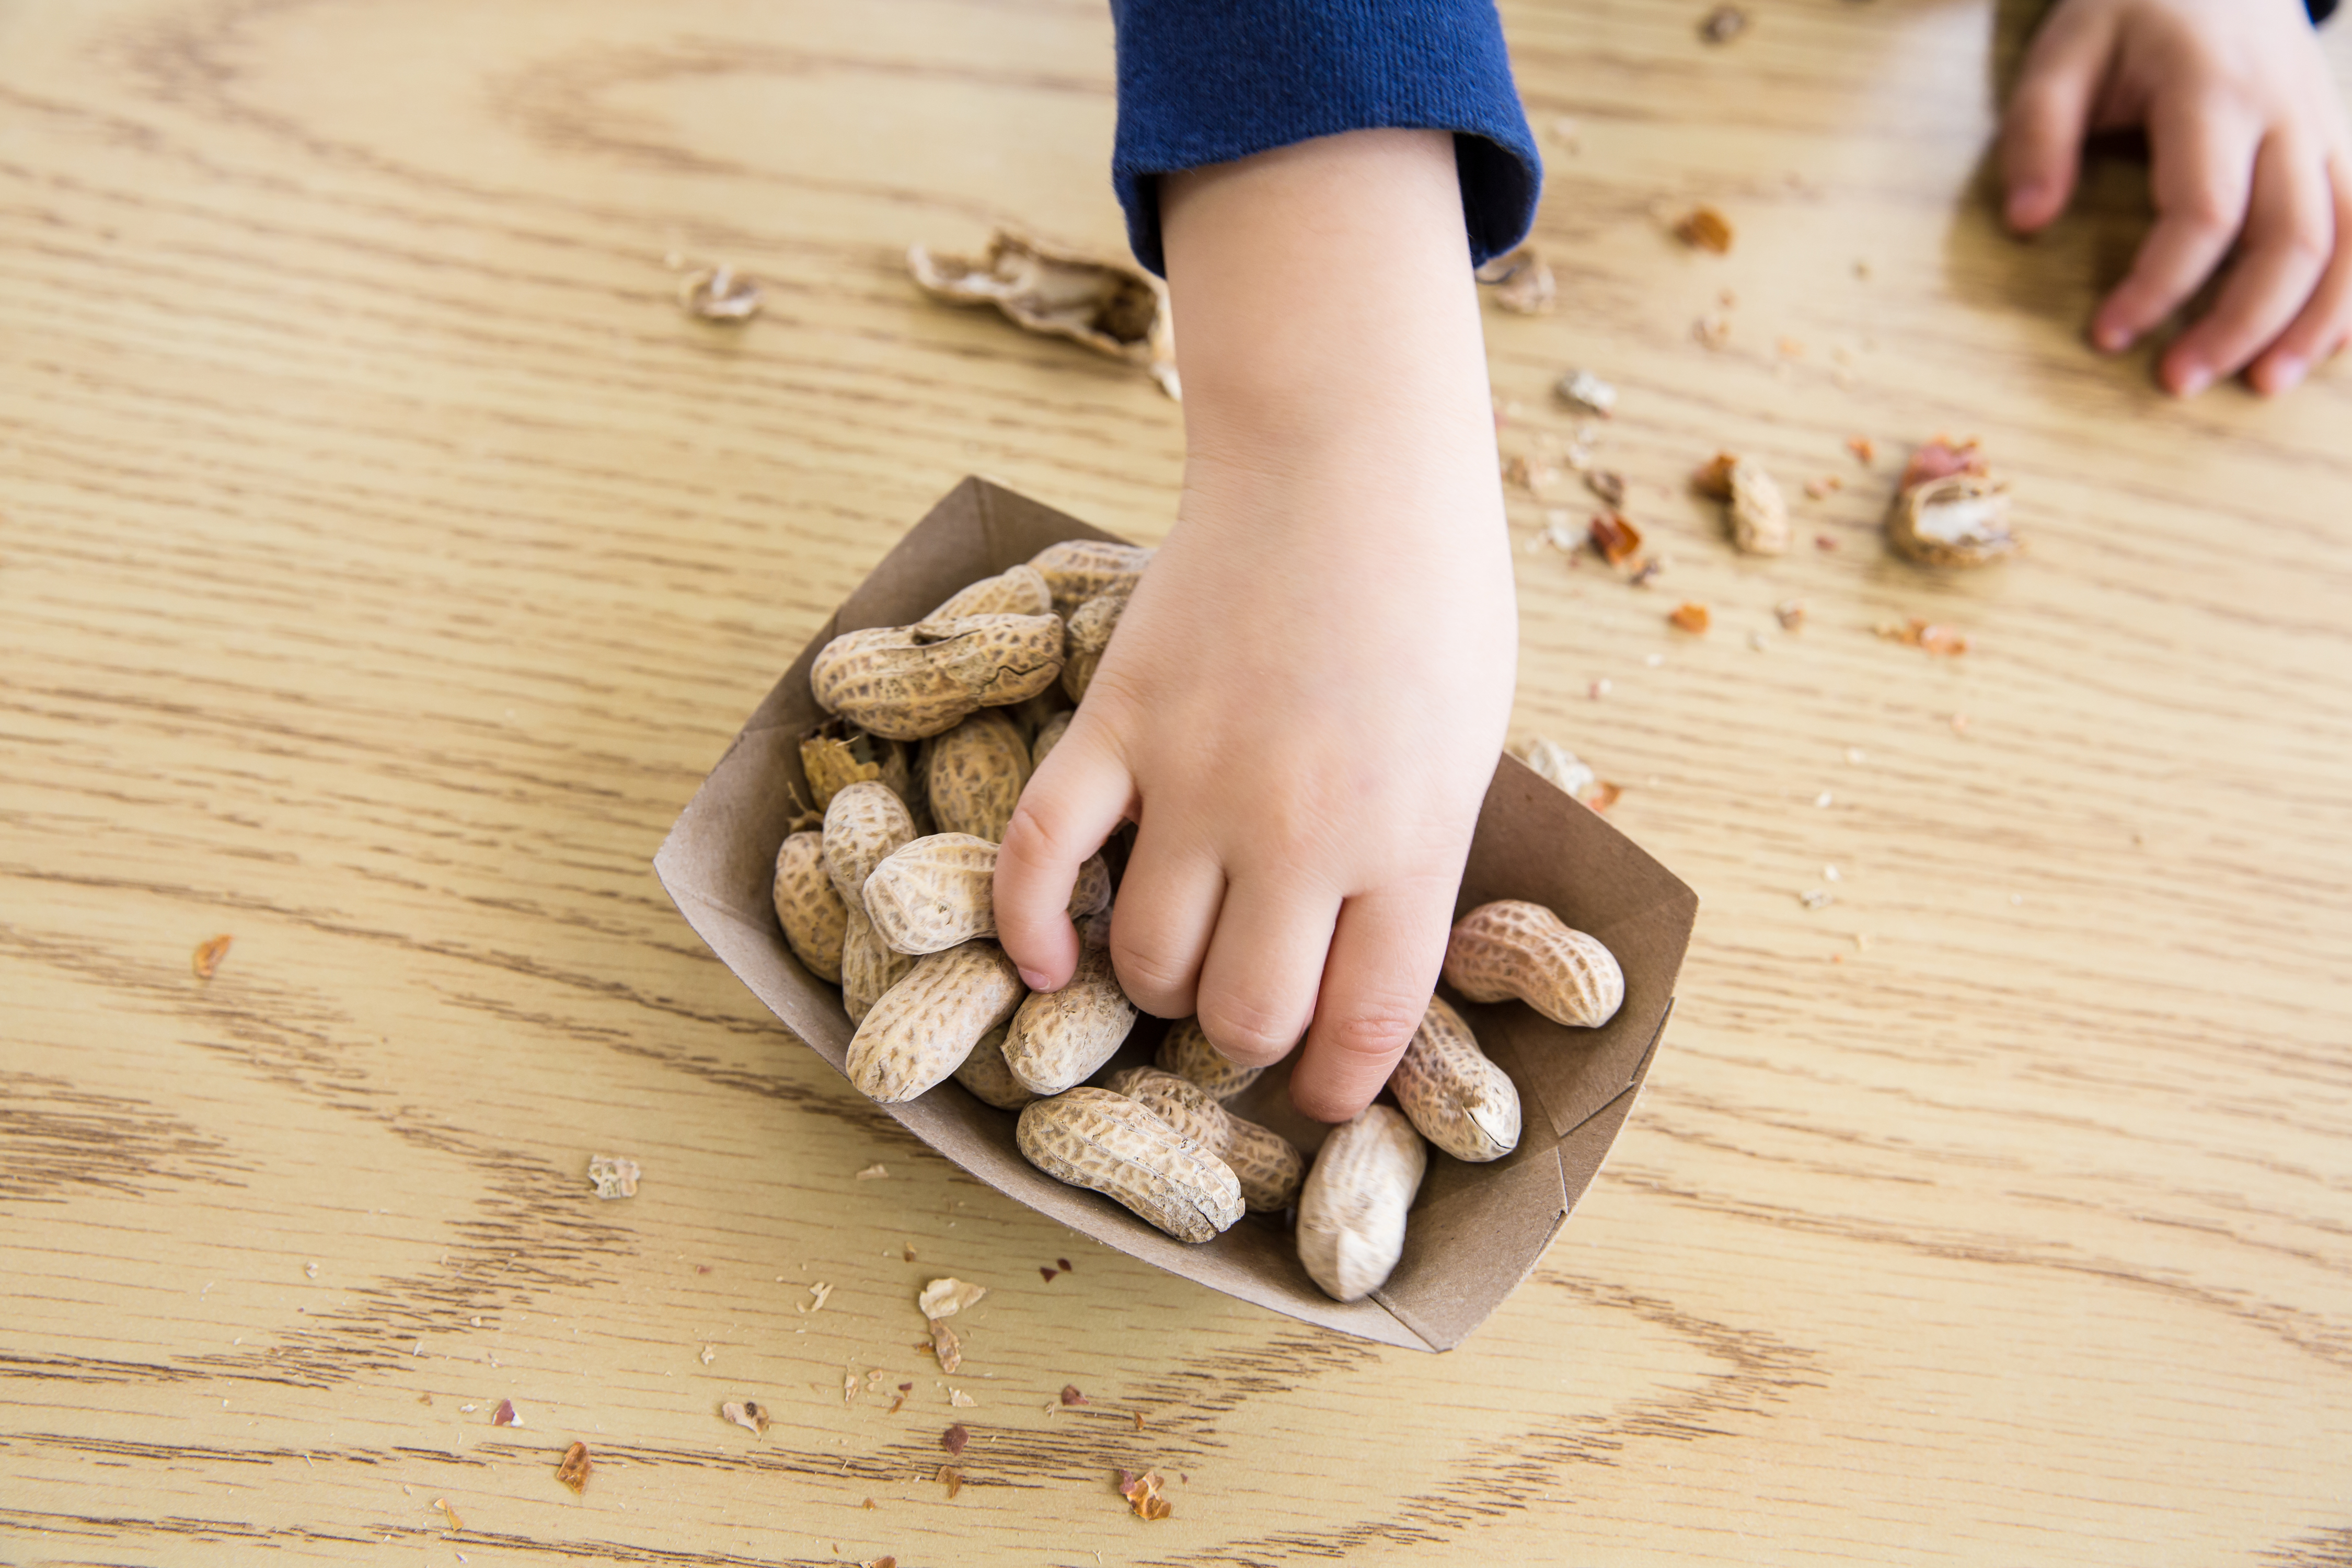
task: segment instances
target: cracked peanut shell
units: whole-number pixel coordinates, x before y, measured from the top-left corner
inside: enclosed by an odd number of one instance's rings
[[[1411,1207],[1427,1166],[1423,1141],[1403,1114],[1391,1107],[1375,1103],[1331,1132],[1318,1152],[1299,1195],[1296,1240],[1301,1262],[1319,1288],[1339,1301],[1358,1300],[1384,1284],[1400,1258]]]
[[[1885,526],[1889,543],[1900,555],[1921,564],[1939,568],[1969,567],[1988,564],[2015,553],[2021,546],[2008,526],[2010,501],[2005,485],[1980,473],[1962,471],[1916,483],[1899,492]]]
[[[1083,945],[1071,981],[1058,991],[1033,993],[1014,1016],[1005,1046],[1006,1061],[1016,1079],[1038,1095],[1054,1096],[1083,1082],[1112,1058],[1133,1027],[1138,1010],[1119,987],[1108,949]]]
[[[817,812],[824,812],[837,791],[856,782],[878,781],[888,786],[914,812],[920,799],[915,789],[908,746],[871,734],[835,717],[803,738],[799,747],[803,773],[810,786]]]
[[[977,941],[915,960],[908,973],[886,992],[861,1021],[849,1047],[846,1067],[853,1085],[877,1103],[898,1103],[917,1097],[956,1071],[983,1037],[1012,1016],[1026,994],[1014,963],[993,942]]]
[[[1022,1111],[1016,1132],[1017,1146],[1033,1165],[1061,1182],[1103,1193],[1168,1235],[1189,1243],[1205,1242],[1237,1222],[1245,1211],[1237,1177],[1220,1159],[1134,1100],[1105,1089],[1075,1088],[1051,1098],[1034,1100]]]
[[[1570,928],[1548,908],[1523,900],[1497,900],[1475,908],[1454,925],[1443,970],[1444,980],[1472,1003],[1487,1004],[1517,997],[1545,1016],[1564,1025],[1591,1027],[1606,1023],[1621,1007],[1625,989],[1622,973],[1612,954],[1599,940]]]
[[[1088,601],[1114,589],[1131,591],[1154,555],[1151,548],[1104,541],[1067,540],[1046,547],[1031,559],[1029,564],[1040,572],[1049,585],[1055,614],[1067,617]]]
[[[839,984],[847,911],[845,902],[832,884],[824,855],[822,835],[814,830],[789,834],[778,849],[772,884],[772,900],[782,927],[793,953],[812,973],[829,983]]]
[[[996,933],[992,885],[1000,850],[995,843],[972,835],[947,833],[915,839],[889,856],[869,876],[861,892],[866,910],[882,941],[896,952],[919,955]],[[1108,869],[1098,854],[1082,864],[1066,911],[1076,921],[1107,908],[1110,899]]]
[[[1760,461],[1752,458],[1723,452],[1699,471],[1696,482],[1701,490],[1727,502],[1727,521],[1736,547],[1744,553],[1785,554],[1790,543],[1790,531],[1785,497]]]
[[[1156,1064],[1161,1069],[1189,1079],[1219,1101],[1231,1099],[1254,1083],[1265,1069],[1234,1063],[1216,1050],[1207,1038],[1196,1017],[1188,1017],[1171,1024],[1154,1056]]]
[[[1066,339],[1147,370],[1171,397],[1178,396],[1171,322],[1165,283],[1129,261],[1098,257],[1047,242],[1012,227],[998,227],[978,258],[938,254],[918,243],[908,250],[908,273],[925,292],[959,304],[990,304],[1024,330]]]
[[[1030,751],[1013,722],[1003,713],[984,710],[969,717],[931,742],[926,773],[927,800],[940,831],[969,835],[1001,843],[1031,773]]]
[[[1388,1086],[1412,1124],[1429,1142],[1464,1162],[1483,1163],[1497,1159],[1516,1149],[1521,1134],[1522,1114],[1519,1096],[1509,1076],[1482,1051],[1468,1023],[1441,997],[1434,997],[1392,1073]]]
[[[941,733],[978,709],[1018,702],[1053,685],[1061,665],[1062,623],[1055,615],[985,615],[925,621],[910,626],[868,628],[837,636],[820,651],[810,671],[813,694],[821,707],[888,740],[913,741]]]
[[[1137,1100],[1181,1133],[1215,1153],[1236,1175],[1247,1210],[1277,1213],[1296,1204],[1307,1168],[1303,1155],[1286,1138],[1270,1129],[1231,1113],[1202,1088],[1178,1075],[1152,1067],[1133,1067],[1112,1074],[1105,1087]]]

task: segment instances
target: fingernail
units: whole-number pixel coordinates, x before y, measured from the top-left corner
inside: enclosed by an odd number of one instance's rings
[[[2192,363],[2183,367],[2178,375],[2176,387],[2177,395],[2184,398],[2192,398],[2200,395],[2211,384],[2213,378],[2211,371],[2204,365]]]
[[[1042,991],[1049,989],[1046,976],[1043,973],[1024,968],[1019,971],[1024,985],[1033,991]]]
[[[2119,324],[2103,323],[2094,327],[2094,342],[2099,350],[2109,353],[2122,353],[2131,345],[2132,334]]]
[[[2270,395],[2283,394],[2299,385],[2307,374],[2309,367],[2306,362],[2299,356],[2289,353],[2282,353],[2273,359],[2270,364],[2263,390]]]
[[[2041,205],[2047,187],[2037,182],[2022,184],[2012,188],[2008,196],[2005,214],[2006,221],[2011,228],[2021,229],[2027,226],[2031,214]]]

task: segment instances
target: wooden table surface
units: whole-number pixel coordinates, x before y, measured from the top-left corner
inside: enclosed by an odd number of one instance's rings
[[[2183,406],[2080,346],[2080,326],[2147,222],[2137,170],[2101,164],[2082,212],[2032,247],[2000,236],[1982,183],[1998,70],[2016,38],[1988,0],[1757,0],[1747,37],[1702,47],[1698,0],[1511,1],[1505,18],[1550,172],[1538,236],[1560,273],[1563,310],[1487,319],[1504,452],[1544,459],[1575,431],[1549,384],[1585,364],[1623,389],[1598,445],[1667,563],[1647,589],[1539,540],[1570,493],[1513,499],[1525,639],[1519,713],[1626,786],[1614,817],[1705,900],[1667,1044],[1612,1163],[1530,1279],[1462,1350],[1440,1357],[1363,1345],[1168,1278],[1024,1211],[913,1143],[780,1028],[689,933],[648,869],[665,829],[779,670],[900,532],[969,471],[1142,539],[1164,530],[1181,474],[1181,413],[1139,374],[914,293],[904,247],[972,245],[997,218],[1113,246],[1111,29],[1100,0],[5,0],[0,29],[0,1562],[625,1563],[1967,1563],[2345,1564],[2352,1543],[2352,367],[2273,405],[2231,387]],[[1909,442],[1975,433],[2013,481],[2031,557],[1969,578],[1933,578],[1885,556],[1875,526]],[[1761,452],[1795,498],[1801,547],[1781,560],[1735,559],[1683,477],[1720,445]],[[916,1289],[941,1273],[991,1287],[966,1320],[965,1409],[921,1352]],[[740,330],[691,321],[676,306],[676,258],[730,261],[766,280],[766,311]],[[1907,615],[1963,627],[1972,651],[1944,660],[1872,634]],[[1666,222],[1704,199],[1738,226],[1727,258],[1682,248]],[[1147,1525],[1114,1492],[1115,1468],[1159,1468],[1176,1512]],[[642,1163],[639,1194],[599,1204],[583,1172],[604,1151]],[[933,1479],[951,1420],[971,1429],[959,1496]],[[598,1467],[577,1499],[553,1475],[575,1438]],[[771,1406],[763,1438],[719,1419],[723,1399]],[[1685,597],[1714,608],[1704,638],[1663,619]],[[218,933],[236,942],[209,984],[189,954]]]

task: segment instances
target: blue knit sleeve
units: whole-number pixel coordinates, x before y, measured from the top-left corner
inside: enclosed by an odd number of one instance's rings
[[[2315,24],[2326,21],[2336,10],[2337,0],[2306,0],[2307,7]]]
[[[1415,128],[1452,131],[1473,263],[1508,250],[1526,236],[1540,192],[1541,164],[1514,85],[1495,0],[1111,0],[1118,46],[1118,117],[1112,173],[1135,254],[1147,268],[1164,272],[1157,191],[1158,176],[1358,128]]]

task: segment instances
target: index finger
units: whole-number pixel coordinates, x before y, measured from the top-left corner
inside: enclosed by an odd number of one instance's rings
[[[1102,847],[1134,805],[1134,782],[1128,769],[1082,710],[1024,788],[999,850],[992,891],[999,942],[1032,990],[1053,991],[1067,984],[1078,958],[1078,935],[1066,910],[1081,865]]]

